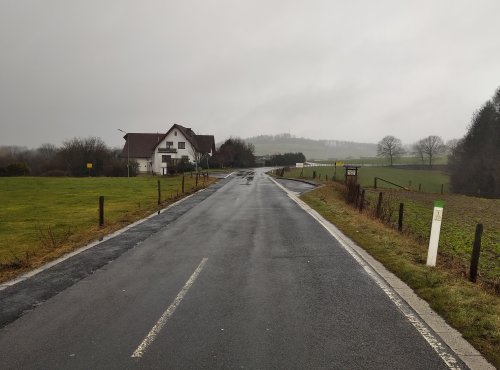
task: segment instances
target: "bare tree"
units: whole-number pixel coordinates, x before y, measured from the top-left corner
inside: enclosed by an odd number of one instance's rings
[[[49,143],[43,143],[37,150],[37,154],[44,160],[49,160],[53,158],[57,153],[58,148],[54,145]]]
[[[419,141],[412,145],[412,148],[413,154],[421,159],[422,165],[425,164],[425,153],[424,153],[422,140]]]
[[[427,137],[422,139],[418,142],[421,147],[423,152],[428,158],[429,162],[429,166],[432,166],[432,161],[435,156],[444,153],[446,149],[446,147],[441,137],[433,135]]]
[[[377,149],[377,156],[382,157],[389,158],[391,167],[393,164],[393,159],[405,153],[403,147],[401,140],[393,136],[388,135],[378,142]]]

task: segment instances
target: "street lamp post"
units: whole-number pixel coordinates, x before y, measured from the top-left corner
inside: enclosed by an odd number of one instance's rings
[[[130,138],[128,135],[128,133],[121,129],[118,129],[118,131],[125,133],[127,136],[127,143],[126,141],[127,147],[127,177],[130,178]]]

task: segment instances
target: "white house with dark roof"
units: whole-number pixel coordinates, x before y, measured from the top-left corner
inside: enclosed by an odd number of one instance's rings
[[[134,160],[138,163],[138,172],[141,173],[167,174],[168,169],[178,164],[183,161],[194,163],[198,161],[203,155],[207,154],[211,156],[215,151],[215,141],[213,135],[197,135],[191,128],[187,128],[178,124],[174,124],[165,134],[153,133],[127,133],[124,137],[126,142],[120,156]]]

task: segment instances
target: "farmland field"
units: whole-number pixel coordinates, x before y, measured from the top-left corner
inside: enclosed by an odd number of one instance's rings
[[[0,272],[39,263],[86,243],[152,212],[157,208],[157,180],[161,181],[162,202],[176,197],[181,191],[182,177],[171,177],[98,178],[58,178],[22,177],[0,178],[0,250]],[[98,199],[101,195],[105,197],[105,228],[98,227]],[[195,178],[188,175],[185,179],[185,192],[191,191],[195,185]],[[198,185],[204,185],[201,178]]]
[[[346,164],[374,165],[382,166],[391,164],[387,158],[377,157],[361,157],[357,158],[339,159],[339,160]],[[408,157],[404,157],[394,158],[393,163],[396,165],[428,165],[427,161],[422,162],[421,158],[415,157]],[[447,156],[440,156],[433,158],[433,165],[442,165],[447,164],[448,158]],[[332,160],[321,161],[323,160],[313,161],[313,162],[324,163],[332,163],[336,162]]]
[[[399,203],[404,203],[404,219],[403,230],[425,243],[429,240],[433,208],[433,201],[438,200],[444,200],[445,204],[439,248],[441,254],[453,260],[455,264],[460,265],[465,273],[468,268],[476,223],[483,223],[484,227],[480,265],[481,280],[498,287],[500,282],[500,200],[479,198],[453,194],[448,194],[448,175],[440,171],[427,170],[411,170],[386,167],[360,167],[359,172],[359,184],[366,189],[366,207],[372,211],[376,207],[379,191],[383,191],[385,204],[388,211],[387,222],[394,224],[397,220]],[[306,178],[312,177],[313,170],[323,181],[327,173],[330,179],[334,171],[334,167],[309,167],[304,169],[302,176]],[[413,190],[418,188],[419,183],[422,187],[422,192],[402,190],[396,190],[394,186],[378,181],[378,190],[373,189],[373,180],[375,176],[383,178],[395,183],[408,187],[411,180]],[[293,169],[284,175],[288,177],[300,177],[301,169]],[[344,168],[337,168],[337,179],[344,179]],[[445,194],[439,194],[443,183]]]
[[[441,195],[400,190],[384,190],[383,195],[386,199],[386,205],[392,209],[389,222],[393,224],[397,223],[399,202],[404,204],[404,215],[403,230],[416,237],[425,244],[429,241],[434,200],[444,200],[444,207],[439,246],[440,254],[451,259],[462,268],[463,274],[467,273],[469,266],[476,224],[481,223],[485,226],[482,238],[481,256],[479,268],[481,280],[498,287],[500,283],[500,199],[491,199],[477,198],[463,195],[447,194]],[[375,210],[379,192],[372,189],[366,189],[367,207]]]
[[[449,176],[444,172],[436,170],[423,170],[401,169],[396,167],[380,166],[369,166],[365,167],[360,167],[358,171],[358,182],[364,187],[373,186],[374,182],[374,177],[378,177],[408,188],[411,181],[411,188],[417,190],[420,184],[423,192],[437,193],[441,191],[441,185],[444,184],[444,192],[449,192]],[[311,179],[315,170],[318,177],[321,173],[321,179],[324,180],[326,175],[331,180],[336,168],[332,167],[307,167],[303,169],[297,168],[292,168],[291,171],[286,173],[285,176],[292,177],[300,177],[302,172],[302,177]],[[336,179],[340,180],[344,179],[344,167],[338,167]],[[392,185],[379,180],[376,186],[386,188],[397,188]]]

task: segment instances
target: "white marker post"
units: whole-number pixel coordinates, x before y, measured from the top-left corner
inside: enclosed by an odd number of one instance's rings
[[[435,201],[434,206],[433,218],[432,222],[428,253],[427,262],[427,266],[436,266],[437,253],[439,241],[440,231],[443,212],[444,201]]]

